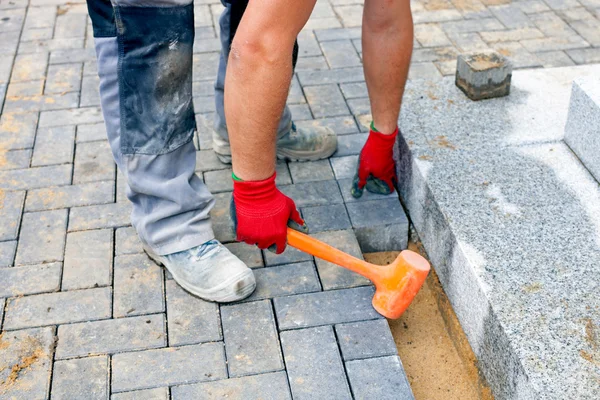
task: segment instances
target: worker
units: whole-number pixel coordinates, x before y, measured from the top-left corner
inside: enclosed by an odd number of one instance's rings
[[[190,293],[209,301],[228,302],[243,299],[251,294],[256,285],[252,271],[214,237],[209,214],[216,201],[195,171],[196,152],[192,140],[196,126],[192,100],[192,56],[194,36],[193,4],[191,0],[111,0],[88,0],[88,8],[92,20],[100,81],[100,97],[109,141],[115,161],[127,180],[127,196],[133,205],[132,222],[148,255],[169,270],[177,282]],[[285,249],[287,225],[306,232],[307,228],[292,199],[282,194],[275,185],[275,158],[303,161],[327,158],[336,151],[336,136],[326,128],[298,129],[292,121],[291,114],[285,104],[292,74],[297,35],[308,19],[316,0],[254,0],[243,4],[230,0],[220,21],[222,49],[218,78],[215,87],[216,111],[213,147],[220,160],[232,163],[233,194],[232,215],[238,240],[280,253]],[[363,58],[373,117],[370,135],[361,153],[352,195],[359,196],[364,188],[379,193],[391,193],[395,179],[395,169],[391,153],[397,132],[397,121],[412,48],[412,22],[408,0],[365,0],[363,29]]]

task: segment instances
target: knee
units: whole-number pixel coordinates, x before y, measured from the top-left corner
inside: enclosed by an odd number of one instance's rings
[[[403,26],[405,29],[407,24],[412,25],[412,16],[410,6],[410,0],[369,0],[369,5],[365,8],[364,23],[370,31],[386,31],[391,28]]]
[[[231,64],[250,65],[264,64],[273,65],[289,62],[291,63],[291,59],[295,37],[287,38],[275,32],[253,32],[246,34],[237,33],[232,43],[230,53],[230,60]]]

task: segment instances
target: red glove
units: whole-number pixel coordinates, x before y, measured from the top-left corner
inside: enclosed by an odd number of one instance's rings
[[[394,183],[397,181],[395,165],[393,158],[393,148],[398,132],[398,128],[391,134],[387,135],[371,130],[368,138],[359,156],[359,163],[357,175],[358,196],[362,195],[362,190],[367,183],[367,179],[371,176],[381,181],[389,188],[388,194],[394,191]]]
[[[287,239],[287,228],[289,219],[298,224],[302,230],[307,230],[304,222],[296,208],[294,201],[279,191],[275,184],[276,173],[272,177],[261,181],[240,181],[234,180],[233,199],[236,227],[237,240],[252,245],[256,244],[260,249],[265,249],[275,245],[277,255],[285,250]]]

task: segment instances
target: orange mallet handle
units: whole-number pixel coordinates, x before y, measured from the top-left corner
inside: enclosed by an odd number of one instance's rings
[[[373,282],[377,288],[373,301],[374,308],[381,314],[392,319],[399,318],[410,304],[423,284],[430,269],[429,263],[421,256],[414,252],[406,250],[401,252],[394,262],[386,266],[375,265],[347,254],[342,251],[298,231],[288,228],[287,237],[289,245],[314,256],[351,270],[364,276]]]

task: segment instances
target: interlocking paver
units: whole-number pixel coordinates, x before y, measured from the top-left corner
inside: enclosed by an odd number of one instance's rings
[[[115,204],[105,204],[71,208],[69,218],[69,232],[81,230],[85,230],[120,227],[130,225],[131,204],[127,203],[117,203]]]
[[[102,122],[102,114],[99,107],[87,107],[85,108],[74,108],[66,110],[48,111],[44,111],[40,114],[39,127],[45,127],[67,125],[73,125],[86,124],[98,122]]]
[[[12,265],[16,251],[17,243],[16,239],[13,241],[6,241],[0,242],[0,267],[4,267]]]
[[[285,368],[283,363],[274,315],[270,301],[262,301],[241,304],[221,306],[221,313],[229,377],[237,377],[247,375],[277,371]]]
[[[18,55],[15,59],[13,69],[13,73],[11,76],[11,82],[28,81],[45,79],[45,75],[48,62],[48,54],[44,53],[36,53],[32,54],[28,54]]]
[[[266,265],[268,267],[299,262],[306,261],[312,261],[313,257],[306,253],[296,249],[290,246],[287,246],[285,251],[280,254],[276,254],[267,250],[264,250],[263,253]]]
[[[112,393],[165,386],[186,384],[227,378],[223,344],[219,342],[195,345],[117,354],[112,357]],[[202,362],[190,362],[190,360],[202,360]]]
[[[98,90],[99,82],[99,78],[95,75],[91,75],[89,76],[84,76],[82,80],[81,87],[81,92],[80,107],[96,106],[100,105],[100,98]]]
[[[332,327],[320,327],[282,332],[281,338],[293,399],[351,399],[352,395],[345,374],[344,369]]]
[[[164,311],[164,302],[163,273],[162,269],[153,262],[144,254],[134,255],[124,255],[115,257],[114,264],[114,295],[113,315],[116,317],[131,316],[143,314],[155,313]]]
[[[312,261],[282,265],[274,267],[261,269],[254,271],[257,284],[256,289],[251,296],[246,299],[246,301],[252,301],[288,295],[320,291],[321,288],[314,264]]]
[[[342,198],[336,183],[333,179],[326,181],[321,181],[297,183],[285,186],[280,188],[283,193],[294,199],[296,206],[299,207],[334,204],[337,203],[342,203]]]
[[[16,258],[16,264],[31,264],[63,260],[65,242],[67,218],[67,210],[56,210],[52,211],[47,211],[28,213],[23,214],[22,224]]]
[[[63,185],[70,184],[71,180],[71,165],[58,165],[54,166],[49,166],[24,169],[20,169],[0,171],[0,189],[18,190],[23,189],[33,189],[57,185]],[[51,181],[47,180],[49,176],[53,177]]]
[[[4,160],[0,164],[0,169],[4,170],[13,169],[21,169],[28,168],[30,163],[32,153],[30,149],[25,149],[21,150],[15,150],[7,151],[4,155]]]
[[[61,263],[47,263],[49,264],[31,265],[9,268],[0,268],[0,297],[10,297],[56,291],[60,288]]]
[[[311,233],[315,233],[324,231],[341,230],[351,228],[351,224],[344,204],[333,204],[333,205],[310,207],[304,207],[301,209],[302,215],[306,223],[309,227]]]
[[[335,328],[342,355],[345,361],[375,357],[397,355],[397,349],[387,321],[383,319],[378,320],[364,321],[353,323],[336,325]]]
[[[23,297],[12,298],[7,301],[4,329],[18,329],[30,327],[87,321],[110,318],[111,294],[110,288],[96,288],[90,289],[34,295]]]
[[[56,349],[56,359],[72,358],[100,354],[111,354],[137,350],[142,350],[162,347],[166,345],[165,319],[163,314],[141,316],[61,325],[58,329],[58,341]]]
[[[344,40],[332,41],[326,41],[321,43],[321,48],[330,68],[339,68],[357,66],[362,64],[361,60],[356,51],[352,43],[349,39]]]
[[[260,250],[255,246],[251,246],[242,242],[237,243],[230,243],[226,244],[226,247],[249,267],[252,268],[259,268],[264,266],[262,254]]]
[[[287,106],[290,110],[293,116],[295,121],[312,120],[313,116],[309,107],[307,104],[291,104]]]
[[[28,192],[25,204],[25,211],[29,212],[90,205],[103,204],[114,202],[114,181],[99,182],[86,183],[78,185],[63,186],[30,190]]]
[[[167,306],[169,341],[169,346],[176,346],[222,340],[220,317],[218,305],[212,302],[208,302],[191,295],[185,291],[173,280],[166,281],[166,298]]]
[[[359,154],[368,136],[359,132],[358,134],[345,135],[338,138],[338,147],[334,157],[339,157],[351,155]]]
[[[330,180],[334,178],[332,170],[328,160],[320,160],[318,161],[314,161],[295,163],[290,163],[289,166],[293,182],[295,183],[315,181],[326,180]]]
[[[115,245],[115,255],[142,253],[143,249],[142,245],[137,233],[133,227],[129,227],[125,228],[119,228],[116,230]]]
[[[72,163],[73,157],[75,134],[75,126],[68,126],[66,127],[60,127],[44,128],[38,129],[35,142],[31,164],[33,166],[42,166],[55,164]]]
[[[364,75],[362,67],[351,67],[349,68],[341,68],[332,70],[314,71],[299,71],[297,74],[301,84],[306,86],[313,85],[319,85],[337,83],[359,82],[364,81]]]
[[[336,179],[353,178],[357,171],[358,155],[352,155],[348,156],[331,158],[330,161]]]
[[[414,398],[400,360],[399,356],[390,356],[388,357],[374,358],[362,360],[358,360],[346,362],[346,368],[353,394],[355,399],[365,400],[370,399],[393,400],[399,399],[406,400],[413,400]],[[373,373],[373,371],[378,371],[378,373]]]
[[[72,64],[64,64],[50,65],[48,68],[46,83],[44,89],[44,94],[78,91],[81,87],[81,81],[82,63],[74,63]]]
[[[109,229],[98,230],[75,232],[70,232],[67,237],[62,283],[62,289],[67,290],[88,288],[92,287],[107,286],[111,284],[112,270],[113,231]]]
[[[93,124],[77,125],[77,131],[76,140],[79,144],[79,142],[85,142],[105,140],[106,138],[106,129],[104,123],[97,123]]]
[[[0,118],[0,146],[5,149],[15,149],[32,148],[34,141],[36,129],[38,122],[38,113],[32,113],[18,114],[3,112]]]
[[[107,399],[110,391],[109,386],[109,361],[107,356],[92,357],[59,361],[54,362],[54,371],[52,381],[52,398],[69,400],[78,398],[99,399]]]
[[[344,135],[359,132],[355,121],[353,117],[348,115],[348,116],[331,117],[327,118],[304,121],[300,121],[296,124],[298,128],[311,126],[324,127],[330,128],[336,135]]]
[[[143,390],[119,393],[111,395],[111,400],[137,400],[141,399],[148,400],[169,400],[169,389],[165,387],[162,388],[159,388]]]
[[[21,191],[0,191],[0,219],[2,222],[0,225],[0,240],[6,240],[17,239],[23,208],[25,192]]]
[[[109,145],[105,140],[101,142],[78,143],[76,148],[73,181],[74,184],[93,181],[111,180],[115,178],[115,163],[113,160]]]

